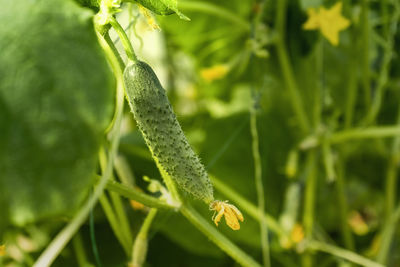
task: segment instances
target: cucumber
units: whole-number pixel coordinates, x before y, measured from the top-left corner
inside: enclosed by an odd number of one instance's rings
[[[151,152],[153,157],[159,165],[181,189],[196,198],[204,201],[208,204],[214,200],[213,193],[213,188],[205,169],[199,158],[192,149],[187,140],[183,132],[164,90],[157,77],[150,66],[144,62],[138,61],[129,64],[124,71],[124,79],[128,101],[132,112],[145,141]]]

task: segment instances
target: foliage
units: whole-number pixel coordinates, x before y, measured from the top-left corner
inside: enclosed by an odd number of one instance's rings
[[[156,0],[139,1],[148,11],[134,1],[95,0],[11,1],[0,0],[0,106],[0,265],[13,266],[60,266],[138,266],[259,266],[343,266],[347,264],[366,266],[396,266],[400,264],[398,223],[400,219],[398,173],[400,146],[400,60],[397,54],[400,40],[400,4],[394,0],[371,1],[295,0],[264,1]],[[156,164],[124,99],[122,76],[126,61],[147,61],[161,81],[189,143],[199,155],[210,177],[218,206],[215,226],[209,206],[176,188],[176,180]],[[233,231],[224,222],[237,224],[243,218],[238,231]],[[169,12],[156,11],[160,6]]]

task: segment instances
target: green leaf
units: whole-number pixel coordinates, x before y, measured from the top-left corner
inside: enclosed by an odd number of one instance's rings
[[[96,167],[96,158],[102,136],[112,117],[113,105],[113,79],[97,41],[92,22],[92,12],[79,6],[71,0],[60,0],[48,1],[0,0],[0,24],[4,26],[0,28],[0,198],[1,213],[0,228],[12,223],[19,226],[42,219],[59,215],[66,216],[76,209],[86,195],[93,182],[92,177]]]
[[[95,11],[96,12],[100,11],[99,10],[99,4],[98,0],[75,0],[76,2],[82,6],[87,7]]]
[[[150,10],[155,13],[161,15],[169,15],[175,13],[182,19],[185,20],[190,20],[189,18],[179,11],[178,6],[178,1],[176,0],[125,0],[123,1],[135,3],[136,2]]]

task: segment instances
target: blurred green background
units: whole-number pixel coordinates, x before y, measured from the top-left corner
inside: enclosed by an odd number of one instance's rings
[[[266,213],[273,217],[290,240],[286,240],[276,231],[269,229],[270,251],[272,266],[307,266],[307,257],[313,257],[313,266],[352,266],[349,262],[315,247],[305,251],[307,240],[312,239],[322,243],[344,248],[388,266],[400,266],[400,231],[398,225],[400,216],[398,174],[400,159],[400,61],[398,53],[400,46],[400,3],[396,0],[374,0],[343,1],[340,13],[350,24],[340,31],[339,45],[334,45],[321,33],[321,29],[307,30],[303,27],[313,11],[329,10],[340,2],[334,1],[306,0],[253,1],[233,0],[195,1],[179,0],[178,7],[191,21],[181,20],[177,15],[159,16],[126,2],[117,18],[125,29],[139,58],[151,65],[165,88],[185,134],[216,183],[222,182],[256,206],[257,202],[250,123],[251,109],[255,110],[259,140]],[[204,236],[180,214],[172,211],[159,211],[150,230],[148,253],[145,266],[239,266]],[[93,213],[94,225],[87,223],[57,259],[53,266],[77,266],[78,247],[86,255],[88,264],[96,262],[93,252],[94,242],[89,233],[94,229],[99,258],[103,266],[126,266],[129,259],[114,235],[101,207],[97,206]],[[56,216],[43,216],[38,223],[6,228],[3,239],[9,251],[2,262],[8,266],[29,266],[64,223],[70,214],[56,212]],[[146,192],[147,184],[141,177],[161,178],[126,104],[119,154],[131,169],[137,186]],[[216,185],[215,194],[217,199],[228,199],[242,210],[245,219],[239,231],[232,231],[223,222],[217,228],[257,261],[262,262],[259,223]],[[127,199],[121,199],[134,237],[145,217],[146,211],[133,209]],[[197,210],[211,222],[212,213],[204,204],[193,201]],[[320,23],[335,24],[339,18],[324,15]],[[116,34],[111,29],[111,37],[124,57],[124,52]]]

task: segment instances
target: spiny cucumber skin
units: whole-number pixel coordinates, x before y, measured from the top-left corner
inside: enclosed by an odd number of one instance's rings
[[[178,185],[181,188],[195,197],[209,203],[214,200],[213,193],[213,188],[204,167],[190,146],[173,111],[165,91],[161,85],[156,75],[148,64],[138,61],[127,66],[124,72],[124,78],[128,100],[131,109],[144,138],[154,158],[156,158],[161,166],[167,173]]]

